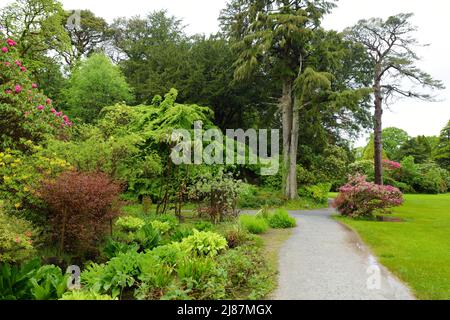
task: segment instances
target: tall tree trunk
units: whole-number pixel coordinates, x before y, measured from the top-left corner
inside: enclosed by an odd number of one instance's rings
[[[375,183],[379,185],[383,185],[383,156],[382,133],[382,120],[383,110],[382,106],[383,100],[381,89],[381,86],[379,74],[379,68],[377,68],[377,72],[376,77],[374,88],[375,101],[375,105],[374,144],[374,152],[375,174]]]
[[[295,99],[293,106],[292,126],[290,143],[289,158],[290,161],[289,166],[288,182],[289,186],[289,190],[288,199],[293,200],[298,198],[297,173],[297,159],[299,136],[299,112],[298,99]]]
[[[281,100],[282,119],[283,139],[283,165],[282,169],[283,179],[283,192],[285,197],[289,199],[292,192],[291,189],[291,176],[290,178],[291,156],[292,155],[291,148],[293,111],[292,88],[293,84],[292,79],[287,78],[283,82],[283,94]]]

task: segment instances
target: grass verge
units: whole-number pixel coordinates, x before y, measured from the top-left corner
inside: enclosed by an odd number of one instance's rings
[[[417,298],[428,300],[450,300],[450,194],[444,195],[405,195],[405,203],[402,207],[394,209],[393,217],[397,217],[406,221],[401,223],[362,221],[357,221],[341,217],[336,218],[355,230],[379,258],[381,263],[388,268],[411,287]]]

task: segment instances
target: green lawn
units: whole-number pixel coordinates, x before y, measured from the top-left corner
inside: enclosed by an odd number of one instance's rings
[[[373,250],[383,264],[411,287],[419,299],[450,299],[450,194],[444,195],[405,195],[405,205],[394,210],[394,216],[403,218],[407,222],[399,223],[356,221],[343,218],[338,218],[359,233],[362,238]]]

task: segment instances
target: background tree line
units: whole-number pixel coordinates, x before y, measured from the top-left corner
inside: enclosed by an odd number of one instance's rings
[[[364,20],[342,33],[326,30],[321,25],[322,18],[335,8],[335,2],[320,0],[305,1],[267,0],[231,0],[220,15],[221,31],[213,35],[187,35],[182,21],[162,10],[131,18],[117,18],[110,24],[88,10],[81,10],[80,26],[67,25],[67,19],[74,13],[65,11],[60,2],[53,0],[18,0],[2,9],[0,16],[2,36],[17,39],[20,54],[35,79],[50,97],[65,109],[70,115],[88,123],[95,123],[104,107],[122,103],[134,106],[153,103],[154,97],[175,88],[179,91],[177,102],[209,106],[214,112],[214,124],[221,128],[283,128],[283,173],[277,182],[287,198],[297,198],[299,184],[342,179],[348,172],[349,165],[358,158],[350,142],[364,130],[374,130],[373,141],[364,153],[373,159],[375,181],[383,184],[382,118],[383,102],[396,95],[430,100],[432,96],[397,86],[399,78],[405,78],[424,87],[443,88],[442,84],[416,66],[418,59],[412,48],[419,43],[411,36],[415,29],[410,23],[411,14],[403,14],[384,20],[378,19]],[[385,139],[384,150],[391,160],[401,161],[407,155],[413,155],[416,162],[435,161],[444,168],[448,168],[448,141],[443,130],[443,137],[430,139],[420,138],[403,141],[404,133],[390,130],[393,139]],[[329,176],[308,182],[299,172],[320,170],[325,159],[330,162],[329,173],[317,172],[316,176]]]

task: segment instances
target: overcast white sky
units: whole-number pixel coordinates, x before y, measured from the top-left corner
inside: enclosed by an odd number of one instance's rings
[[[448,16],[450,9],[450,0],[430,0],[425,3],[421,0],[339,0],[337,9],[330,15],[325,18],[324,24],[326,28],[340,30],[352,25],[362,18],[379,17],[385,17],[402,12],[415,12],[414,22],[419,28],[417,38],[423,43],[428,43],[432,46],[420,49],[420,55],[423,59],[419,66],[437,78],[445,82],[448,89],[439,92],[439,97],[442,102],[428,103],[411,100],[403,100],[391,106],[391,111],[386,111],[384,118],[384,127],[394,126],[404,129],[412,136],[423,135],[437,135],[450,118],[450,104],[447,100],[450,96],[450,63],[449,59],[450,45],[448,38],[448,32],[450,32],[450,20]],[[88,9],[110,21],[119,16],[132,16],[146,13],[153,10],[166,9],[173,15],[183,19],[189,34],[200,33],[215,33],[218,29],[218,17],[221,9],[225,6],[226,0],[90,0],[62,0],[65,9]],[[0,0],[0,8],[11,1],[5,0]],[[363,144],[364,138],[357,145]]]

